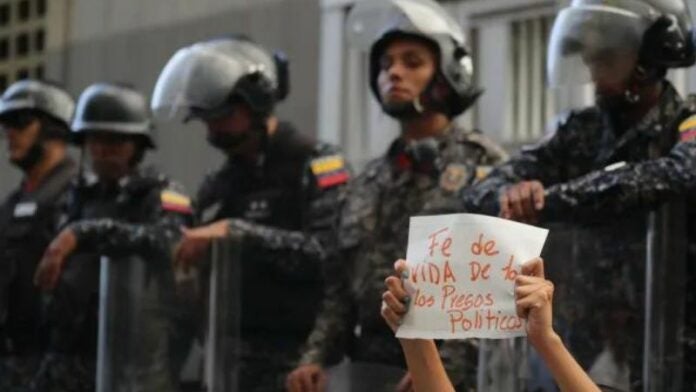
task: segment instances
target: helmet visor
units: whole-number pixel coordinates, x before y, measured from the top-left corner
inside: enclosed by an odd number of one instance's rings
[[[277,81],[276,72],[272,58],[254,46],[241,41],[222,40],[218,42],[208,42],[181,49],[170,59],[157,80],[154,90],[151,104],[153,112],[160,117],[185,119],[198,113],[217,111],[226,103],[238,81],[245,76],[257,73],[265,74],[272,81]]]
[[[652,21],[648,18],[632,11],[601,5],[590,4],[566,9],[560,12],[553,26],[548,50],[547,63],[548,81],[552,87],[590,83],[616,83],[627,79],[634,70],[637,63],[643,35]]]
[[[352,9],[348,17],[347,26],[347,35],[349,43],[362,50],[368,50],[381,36],[390,31],[401,31],[433,38],[437,36],[448,36],[464,46],[465,40],[461,27],[448,15],[440,5],[430,0],[371,0],[360,2]]]

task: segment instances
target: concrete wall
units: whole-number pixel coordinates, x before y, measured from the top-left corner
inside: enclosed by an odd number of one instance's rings
[[[77,96],[87,86],[96,81],[117,81],[128,82],[150,95],[156,79],[161,69],[177,48],[208,37],[231,33],[247,34],[266,47],[286,51],[291,61],[291,94],[286,102],[279,106],[279,115],[293,122],[304,132],[315,134],[316,118],[319,27],[320,16],[317,0],[71,0],[70,6],[62,10],[67,18],[67,43],[62,50],[54,50],[48,54],[46,72],[48,77],[64,82],[69,90]],[[194,192],[205,173],[218,166],[223,157],[206,144],[202,126],[195,124],[160,123],[158,129],[159,149],[151,158],[159,168],[184,184],[190,192]],[[0,163],[0,195],[16,185],[17,171],[7,165],[4,151]]]

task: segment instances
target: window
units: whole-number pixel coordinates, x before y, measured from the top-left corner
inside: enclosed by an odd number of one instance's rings
[[[21,57],[26,56],[29,52],[29,36],[27,33],[23,33],[16,37],[16,52],[17,56]]]
[[[45,44],[45,33],[43,29],[41,29],[36,31],[34,38],[34,48],[36,52],[41,52],[44,50]]]
[[[18,10],[18,17],[20,21],[26,21],[29,19],[30,15],[30,5],[29,0],[23,0],[19,3]]]
[[[46,0],[37,0],[36,3],[36,11],[38,16],[45,16],[45,15],[47,11],[47,4]]]
[[[8,38],[1,38],[0,41],[0,60],[6,60],[9,56],[9,42]]]
[[[0,92],[2,92],[6,89],[8,84],[8,80],[7,75],[1,74],[0,74]]]
[[[26,79],[29,77],[29,73],[28,69],[24,68],[22,68],[18,70],[16,74],[16,80],[19,80]]]
[[[511,142],[526,142],[537,139],[542,136],[547,123],[552,119],[555,112],[554,99],[552,93],[547,87],[545,77],[546,49],[552,23],[552,17],[543,16],[530,19],[513,22],[511,28],[511,45],[512,86],[514,86],[510,95],[511,103],[511,121],[512,127]]]
[[[6,26],[9,24],[10,20],[10,5],[8,4],[4,4],[0,5],[0,26]]]
[[[34,75],[35,73],[35,78],[40,79],[44,79],[44,74],[45,74],[43,65],[38,65],[35,69]]]

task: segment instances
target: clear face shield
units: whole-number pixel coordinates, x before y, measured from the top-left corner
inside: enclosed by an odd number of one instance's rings
[[[347,28],[348,41],[358,49],[368,51],[375,42],[386,32],[396,30],[425,36],[431,38],[439,36],[448,36],[462,44],[465,40],[464,35],[459,25],[442,9],[440,5],[430,0],[371,0],[359,2],[351,11],[348,17]]]
[[[242,41],[228,40],[220,40],[195,45],[181,49],[170,59],[157,80],[152,97],[152,109],[156,116],[160,117],[185,121],[194,117],[213,117],[220,116],[237,82],[243,77],[256,73],[264,74],[271,80],[278,80],[272,58],[253,45]]]
[[[551,87],[555,87],[594,83],[598,90],[606,89],[621,85],[629,79],[637,64],[643,35],[652,22],[651,18],[644,16],[639,10],[633,11],[615,6],[604,5],[597,1],[581,1],[579,5],[561,11],[554,24],[549,45],[547,61],[548,80]],[[626,3],[636,7],[636,2],[627,0]]]
[[[440,52],[440,72],[446,79],[450,87],[463,97],[472,96],[470,79],[474,68],[471,59],[467,54],[455,59],[455,48],[464,48],[466,43],[464,34],[459,24],[437,3],[431,0],[372,0],[357,3],[348,16],[346,33],[348,41],[354,48],[370,53],[370,83],[374,93],[381,100],[376,81],[379,76],[379,68],[376,64],[378,53],[372,53],[377,48],[385,50],[385,46],[378,46],[389,33],[399,33],[421,37],[436,44]],[[408,103],[400,103],[393,107],[383,104],[383,110],[389,115],[399,118],[420,114],[425,109],[419,97]],[[449,111],[453,98],[433,99],[432,105],[439,111]]]

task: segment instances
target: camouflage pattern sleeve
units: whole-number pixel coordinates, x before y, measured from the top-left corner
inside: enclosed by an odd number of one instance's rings
[[[518,182],[526,180],[539,180],[545,185],[558,182],[562,176],[562,165],[565,155],[563,150],[566,140],[567,132],[563,132],[566,124],[570,121],[572,114],[563,114],[557,119],[553,128],[543,139],[534,145],[523,147],[521,151],[505,162],[499,165],[473,186],[464,189],[462,195],[467,211],[495,215],[499,214],[499,196],[501,189]]]
[[[543,215],[547,218],[572,214],[577,217],[598,215],[589,213],[619,213],[639,207],[650,207],[670,197],[696,188],[696,140],[686,140],[677,144],[668,155],[657,159],[636,163],[620,163],[609,166],[602,170],[595,171],[569,182],[555,185],[547,189],[547,206]]]
[[[170,255],[173,247],[180,237],[182,226],[190,226],[192,218],[191,200],[186,196],[168,187],[156,189],[148,195],[147,209],[144,213],[150,216],[149,223],[130,223],[114,219],[97,219],[81,220],[71,223],[67,227],[73,230],[78,240],[78,247],[83,250],[94,251],[101,254],[116,257],[132,253],[139,253],[163,255]]]
[[[352,289],[355,262],[360,252],[360,246],[369,234],[364,225],[365,220],[372,221],[374,217],[374,201],[378,194],[371,178],[366,174],[375,171],[381,164],[382,159],[376,159],[368,164],[361,175],[352,181],[346,189],[345,201],[342,205],[337,229],[335,254],[329,256],[324,264],[325,286],[324,297],[312,331],[305,346],[299,364],[318,364],[324,366],[332,365],[339,362],[347,352],[353,336],[354,329],[358,322],[357,306]]]
[[[303,230],[288,230],[238,219],[229,219],[230,231],[244,234],[244,240],[250,245],[248,249],[254,252],[256,261],[273,263],[272,268],[290,276],[303,277],[320,273],[320,263],[335,252],[335,233],[339,210],[345,196],[345,185],[350,177],[350,172],[342,157],[334,152],[328,147],[321,147],[318,156],[309,162],[310,166],[302,179],[306,193],[305,204],[296,208],[303,208]],[[325,173],[316,168],[317,162],[324,165],[328,171]]]
[[[299,364],[318,364],[325,366],[336,364],[343,358],[347,351],[353,329],[357,321],[357,315],[350,291],[351,275],[348,262],[356,253],[355,249],[346,252],[342,255],[328,260],[325,267],[326,281],[323,300],[312,330],[303,351]]]

